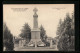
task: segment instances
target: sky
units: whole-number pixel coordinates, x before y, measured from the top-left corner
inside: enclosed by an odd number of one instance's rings
[[[6,22],[6,24],[9,29],[13,35],[13,36],[17,36],[18,37],[21,32],[21,30],[26,22],[27,23],[28,23],[32,30],[33,28],[33,17],[34,13],[33,10],[35,7],[39,10],[37,11],[38,17],[38,27],[40,27],[42,25],[46,31],[46,33],[48,37],[52,37],[53,38],[57,36],[56,33],[59,22],[60,19],[64,20],[65,16],[66,18],[66,13],[69,13],[71,15],[74,10],[74,4],[4,4],[3,7],[3,22]]]

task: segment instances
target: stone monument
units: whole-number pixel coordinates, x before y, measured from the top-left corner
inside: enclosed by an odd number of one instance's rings
[[[28,45],[28,46],[32,46],[36,47],[41,46],[45,46],[45,45],[40,38],[40,29],[38,27],[38,16],[36,12],[38,11],[37,8],[34,8],[33,11],[34,11],[33,20],[33,29],[31,31],[31,39]]]

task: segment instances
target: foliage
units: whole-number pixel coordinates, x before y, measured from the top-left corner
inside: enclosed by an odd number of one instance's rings
[[[55,34],[60,35],[63,29],[61,28],[63,28],[62,25],[62,20],[60,19],[57,31],[57,33]]]
[[[12,51],[14,49],[13,36],[9,30],[5,23],[3,25],[3,43],[5,48],[6,46],[6,51]]]
[[[21,37],[27,40],[27,44],[30,40],[31,38],[31,30],[29,25],[27,24],[29,23],[25,23],[22,30],[21,31],[20,37]]]
[[[46,41],[47,37],[46,32],[42,25],[41,24],[40,31],[40,35],[41,39],[46,45],[47,46],[48,46],[50,45],[51,44]]]
[[[43,41],[47,38],[46,33],[46,32],[41,24],[40,30],[40,34],[41,38]]]
[[[74,29],[73,31],[72,27],[71,23],[72,25],[72,20],[70,16],[69,15],[68,13],[66,16],[66,20],[65,18],[64,20],[60,25],[58,28],[57,33],[58,36],[59,34],[59,38],[58,45],[57,46],[59,50],[64,51],[74,50],[74,48],[71,48],[75,46],[73,45],[74,46],[70,45],[75,43],[73,43],[74,37],[72,41],[72,37],[74,34]]]

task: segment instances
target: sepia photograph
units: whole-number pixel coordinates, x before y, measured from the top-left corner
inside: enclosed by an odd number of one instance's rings
[[[3,4],[3,51],[75,51],[75,28],[74,28],[75,26],[74,21],[75,23],[74,19],[75,21],[75,13],[74,9],[75,5],[73,4]]]

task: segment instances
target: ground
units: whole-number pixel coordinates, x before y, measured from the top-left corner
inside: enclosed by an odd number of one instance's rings
[[[57,46],[58,45],[54,45],[53,48],[47,47],[36,47],[38,48],[32,47],[15,47],[14,50],[17,51],[58,51]]]

